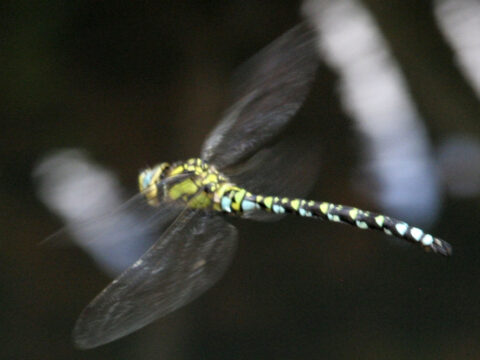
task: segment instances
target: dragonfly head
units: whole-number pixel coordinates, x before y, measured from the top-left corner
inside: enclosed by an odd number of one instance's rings
[[[143,193],[149,204],[156,207],[159,203],[159,197],[162,193],[159,193],[159,189],[161,182],[165,176],[165,171],[170,167],[170,163],[162,163],[152,168],[148,168],[142,171],[138,177],[139,187],[140,192]]]

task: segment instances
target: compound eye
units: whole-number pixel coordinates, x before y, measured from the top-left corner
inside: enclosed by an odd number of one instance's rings
[[[150,182],[151,182],[152,175],[150,171],[145,173],[144,174],[142,178],[142,188],[146,188],[148,187]]]
[[[152,174],[150,170],[144,170],[139,176],[139,180],[138,178],[140,192],[141,192],[147,188],[151,182]]]

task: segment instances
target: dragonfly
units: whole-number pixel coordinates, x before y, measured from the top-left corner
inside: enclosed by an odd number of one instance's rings
[[[301,193],[315,172],[301,172],[312,167],[312,159],[305,149],[303,157],[292,159],[292,143],[285,140],[271,144],[294,118],[307,97],[319,64],[315,33],[307,23],[301,23],[283,35],[248,61],[240,73],[243,77],[237,85],[233,104],[204,142],[200,157],[172,163],[164,162],[141,171],[138,180],[140,199],[158,214],[151,219],[161,231],[161,235],[143,255],[105,288],[82,312],[75,326],[73,334],[76,345],[81,348],[93,348],[125,336],[192,301],[219,280],[231,261],[237,244],[237,229],[226,220],[231,216],[259,220],[269,220],[291,214],[309,218],[351,225],[361,229],[377,230],[442,255],[450,255],[452,250],[448,243],[416,227],[385,215],[333,203],[309,200],[293,196],[279,196],[278,193]],[[294,144],[302,149],[301,142]]]

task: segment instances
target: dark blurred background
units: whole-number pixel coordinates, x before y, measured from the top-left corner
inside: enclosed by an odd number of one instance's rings
[[[173,161],[198,155],[203,141],[228,104],[229,78],[237,66],[301,20],[299,1],[166,1],[159,2],[57,1],[9,1],[2,3],[0,100],[1,142],[0,192],[2,236],[0,240],[0,359],[469,359],[480,358],[480,261],[480,215],[478,193],[459,196],[447,191],[448,181],[455,183],[465,178],[460,166],[473,158],[462,152],[450,159],[449,179],[439,179],[438,210],[428,230],[452,243],[455,255],[448,259],[387,241],[384,235],[346,227],[295,218],[273,223],[237,222],[241,236],[240,246],[231,268],[220,282],[198,300],[130,336],[92,351],[78,351],[71,344],[71,330],[82,308],[110,281],[84,252],[75,247],[37,246],[41,240],[63,225],[37,198],[32,173],[36,163],[49,151],[66,147],[85,148],[96,161],[114,172],[127,189],[134,190],[139,169],[163,161]],[[436,12],[442,1],[366,0],[363,8],[376,23],[402,73],[411,98],[422,119],[433,153],[451,135],[478,139],[480,110],[475,84],[457,65],[458,52],[442,33]],[[309,197],[378,210],[382,209],[364,192],[355,190],[363,141],[355,127],[352,112],[344,111],[338,84],[341,74],[326,60],[318,72],[310,115],[324,149],[319,179]],[[455,2],[460,7],[479,4],[467,0]],[[479,25],[480,13],[471,12]],[[371,96],[382,99],[382,92]]]

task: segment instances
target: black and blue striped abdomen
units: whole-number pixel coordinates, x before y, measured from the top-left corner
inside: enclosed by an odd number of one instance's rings
[[[220,200],[220,209],[229,213],[247,213],[253,211],[265,211],[277,214],[290,213],[305,217],[319,218],[323,220],[348,224],[361,229],[379,230],[389,235],[423,246],[424,248],[443,255],[450,255],[452,250],[448,243],[429,234],[417,227],[412,226],[402,221],[380,214],[362,210],[357,208],[325,202],[318,202],[310,200],[282,198],[280,197],[256,195],[250,193],[244,189],[232,188],[231,190],[224,193]]]

